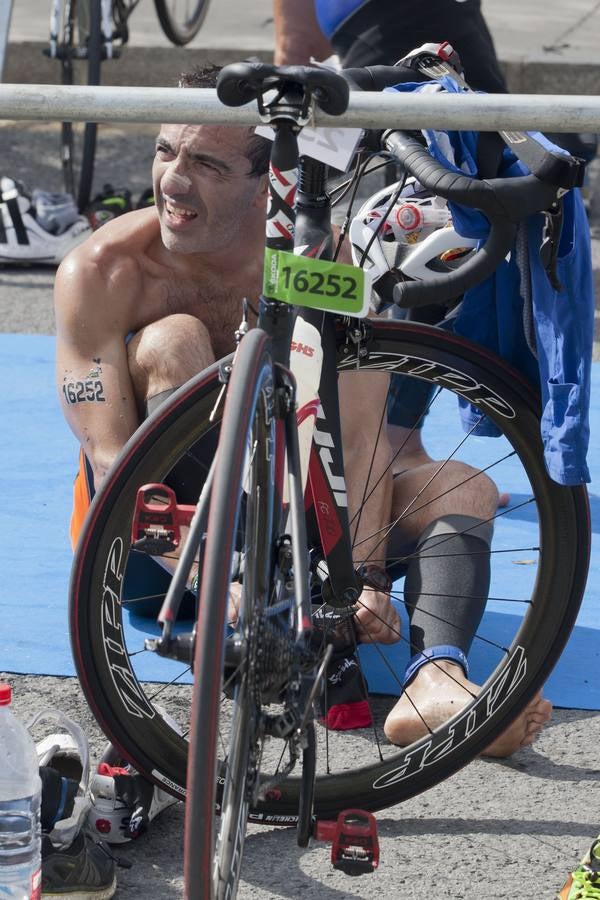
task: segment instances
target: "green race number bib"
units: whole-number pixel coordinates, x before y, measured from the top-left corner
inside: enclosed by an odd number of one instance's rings
[[[263,292],[266,297],[294,305],[313,308],[338,314],[356,317],[366,317],[368,313],[371,293],[370,277],[361,268],[350,265],[298,255],[288,252],[267,249],[265,253],[265,264],[263,286]]]

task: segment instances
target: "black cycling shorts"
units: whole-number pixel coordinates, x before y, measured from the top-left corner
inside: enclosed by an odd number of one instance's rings
[[[497,59],[492,38],[482,14],[480,0],[368,0],[365,4],[347,18],[332,35],[331,42],[343,65],[348,67],[383,64],[393,65],[410,51],[426,43],[448,41],[459,53],[467,81],[472,89],[495,93],[507,93],[506,83]]]

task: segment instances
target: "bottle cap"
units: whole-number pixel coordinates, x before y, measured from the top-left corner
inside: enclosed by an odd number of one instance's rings
[[[11,685],[3,683],[0,686],[0,706],[8,705],[11,701]]]

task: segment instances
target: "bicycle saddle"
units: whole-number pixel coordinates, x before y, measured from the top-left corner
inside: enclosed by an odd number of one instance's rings
[[[349,94],[349,86],[342,77],[332,70],[307,66],[276,66],[258,61],[245,61],[226,65],[219,74],[216,87],[218,99],[227,106],[241,106],[257,98],[266,91],[274,89],[285,91],[288,87],[300,86],[313,96],[320,109],[331,115],[340,115],[347,109]]]

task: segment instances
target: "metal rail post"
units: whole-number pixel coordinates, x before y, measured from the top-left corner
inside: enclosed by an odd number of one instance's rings
[[[0,0],[0,83],[3,79],[3,73],[11,19],[13,0]]]

